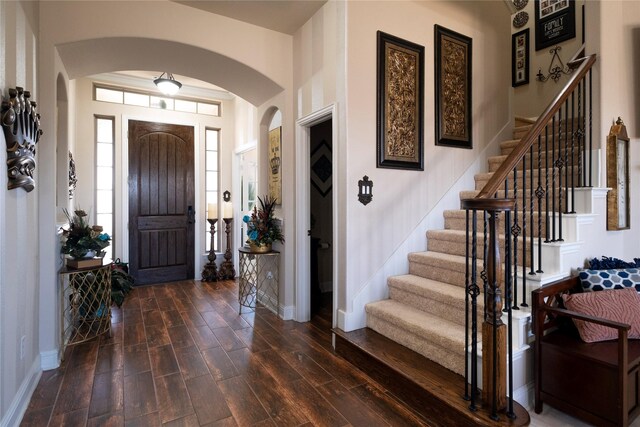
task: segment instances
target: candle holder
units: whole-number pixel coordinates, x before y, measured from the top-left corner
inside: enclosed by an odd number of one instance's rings
[[[218,281],[218,274],[216,262],[216,256],[214,248],[215,225],[217,221],[217,217],[213,219],[207,219],[210,225],[211,241],[210,250],[208,256],[209,261],[204,267],[202,274],[202,281],[207,282]]]
[[[230,240],[231,228],[231,224],[234,218],[222,218],[225,223],[226,242],[226,250],[224,255],[225,261],[223,261],[220,268],[219,279],[234,279],[236,275],[233,263],[231,260],[232,256],[231,239]]]

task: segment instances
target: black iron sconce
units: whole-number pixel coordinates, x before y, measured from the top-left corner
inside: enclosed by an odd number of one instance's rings
[[[231,193],[227,190],[223,192],[223,201],[228,202],[231,200]]]
[[[363,205],[367,205],[372,199],[372,192],[373,182],[365,175],[362,180],[358,181],[359,192],[358,195],[358,199]]]
[[[538,81],[545,82],[550,78],[557,83],[563,74],[569,75],[573,71],[570,67],[565,65],[561,59],[558,53],[561,49],[561,46],[556,46],[549,50],[550,54],[552,54],[552,58],[548,69],[548,73],[545,77],[542,73],[540,68],[536,76]]]

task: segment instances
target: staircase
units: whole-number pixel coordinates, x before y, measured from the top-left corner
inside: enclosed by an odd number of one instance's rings
[[[371,303],[366,306],[368,327],[460,375],[465,376],[465,334],[466,214],[464,210],[450,210],[444,212],[445,230],[427,230],[427,251],[409,254],[409,274],[388,278],[389,299]],[[517,123],[513,133],[514,139],[501,143],[501,155],[489,158],[490,172],[476,175],[476,189],[480,189],[490,177],[521,137],[527,133],[532,125],[522,120]],[[461,192],[461,199],[475,196],[476,190]],[[482,321],[483,309],[482,298],[479,298],[478,321]],[[523,253],[521,249],[517,261],[522,266]],[[500,235],[500,247],[504,249],[504,235]],[[479,258],[483,257],[481,241],[479,247]],[[541,277],[536,277],[535,286],[539,286]],[[479,260],[478,272],[483,269],[481,260]],[[483,227],[481,217],[478,226]],[[537,211],[533,220],[537,221]],[[529,260],[531,255],[527,249]]]

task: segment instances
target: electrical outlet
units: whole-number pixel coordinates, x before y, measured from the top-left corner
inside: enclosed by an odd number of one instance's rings
[[[20,360],[23,360],[25,355],[25,349],[26,335],[24,335],[21,337],[20,344]]]
[[[270,280],[272,280],[274,277],[272,272],[270,271],[268,271],[266,275],[266,278]]]

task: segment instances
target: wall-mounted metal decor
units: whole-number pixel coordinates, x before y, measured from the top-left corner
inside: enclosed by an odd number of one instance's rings
[[[275,200],[277,204],[282,204],[281,161],[281,134],[282,126],[268,131],[269,147],[269,169],[270,171],[268,181],[268,188],[269,196]]]
[[[358,195],[358,200],[365,206],[372,201],[372,192],[373,182],[369,178],[369,177],[365,175],[362,180],[358,180],[358,186],[359,190]]]
[[[607,185],[610,189],[607,195],[607,230],[621,230],[630,228],[630,202],[629,198],[630,194],[629,143],[630,139],[627,133],[626,127],[621,118],[619,118],[611,128],[607,140],[606,155]]]
[[[525,11],[519,11],[514,17],[512,23],[515,28],[520,28],[527,24],[527,23],[529,19],[529,14]]]
[[[377,35],[377,167],[418,170],[424,170],[423,112],[424,90],[424,46],[419,45],[379,31]]]
[[[9,190],[21,187],[28,192],[32,191],[35,187],[33,175],[36,165],[35,159],[36,145],[42,133],[40,126],[40,116],[36,111],[36,102],[30,100],[30,92],[19,87],[9,89],[9,99],[2,101],[0,112],[1,123],[5,137],[7,150],[8,186]]]
[[[464,148],[472,148],[471,88],[472,58],[472,39],[468,37],[435,24],[435,121],[436,145],[450,146]]]
[[[228,202],[232,201],[231,200],[231,193],[227,190],[226,189],[223,193],[223,201]]]
[[[515,7],[517,10],[521,10],[525,8],[528,3],[528,0],[513,0],[513,3]]]
[[[69,199],[73,199],[73,198],[77,183],[76,169],[75,162],[73,158],[72,154],[69,150]]]
[[[563,74],[569,75],[572,71],[569,66],[566,66],[563,62],[558,53],[561,49],[561,46],[556,46],[548,51],[552,56],[549,66],[547,75],[544,75],[540,68],[537,74],[537,80],[542,82],[546,82],[550,77],[556,84]]]
[[[528,28],[512,35],[512,87],[528,84],[529,82],[529,30]]]
[[[535,0],[535,47],[536,51],[543,49],[550,46],[575,37],[575,0]]]

